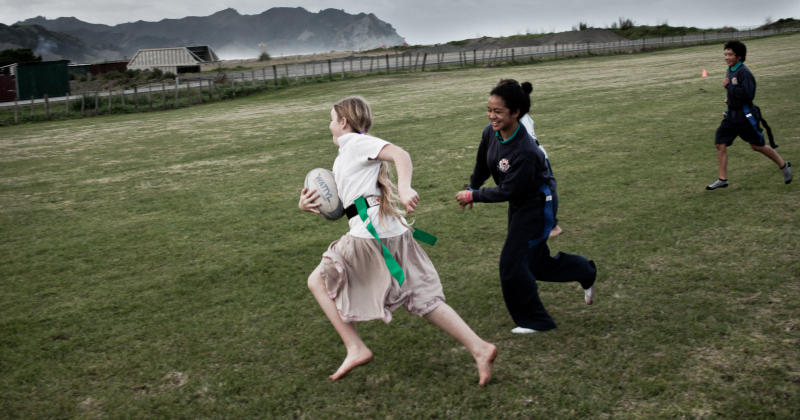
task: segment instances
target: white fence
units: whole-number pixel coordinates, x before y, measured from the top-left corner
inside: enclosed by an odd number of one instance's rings
[[[800,32],[800,27],[791,29],[704,34],[599,43],[571,43],[497,49],[465,49],[453,51],[453,46],[448,46],[449,50],[430,53],[411,51],[394,53],[353,56],[336,59],[301,61],[250,70],[188,76],[182,76],[174,81],[143,85],[128,90],[87,92],[60,98],[50,98],[0,103],[0,109],[6,108],[13,112],[13,123],[18,123],[26,114],[33,120],[35,104],[44,104],[46,120],[51,118],[51,104],[65,101],[64,116],[70,116],[70,102],[81,101],[80,113],[110,113],[116,104],[135,104],[135,111],[140,110],[141,97],[147,97],[146,103],[141,106],[142,110],[183,106],[226,97],[225,89],[232,90],[235,97],[238,88],[245,94],[250,90],[268,89],[272,86],[303,83],[309,80],[344,78],[349,74],[353,75],[380,72],[384,73],[426,71],[457,67],[478,66],[490,66],[513,62],[553,59],[596,54],[628,53],[656,49],[703,44],[732,39],[743,39],[769,36],[785,33]],[[90,106],[84,107],[84,102],[91,102]]]
[[[650,38],[638,40],[597,43],[571,43],[497,49],[463,49],[459,51],[424,53],[410,51],[379,55],[354,56],[328,60],[307,61],[268,67],[257,70],[227,73],[227,77],[245,81],[268,80],[275,83],[282,79],[288,82],[297,82],[313,77],[343,78],[347,74],[378,72],[421,71],[435,70],[446,67],[476,65],[486,65],[534,59],[552,59],[593,54],[627,53],[655,49],[693,45],[732,39],[743,39],[775,35],[781,33],[800,32],[800,27],[782,30],[742,31],[727,33],[715,33],[670,37]]]

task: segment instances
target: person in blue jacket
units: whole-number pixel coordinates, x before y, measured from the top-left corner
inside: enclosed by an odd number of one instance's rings
[[[469,189],[457,192],[456,199],[462,208],[471,208],[474,202],[508,202],[508,231],[499,262],[501,285],[505,304],[516,326],[511,333],[527,334],[556,328],[556,324],[545,309],[538,295],[537,280],[556,282],[579,282],[583,288],[585,303],[592,304],[595,290],[594,285],[597,273],[595,263],[582,256],[560,252],[552,257],[547,242],[549,232],[554,227],[550,172],[543,154],[519,120],[530,111],[530,97],[516,80],[501,80],[491,92],[488,102],[489,123],[483,131],[474,169],[470,179]],[[491,175],[497,186],[480,188]]]
[[[520,117],[519,121],[528,132],[531,138],[536,144],[542,152],[545,158],[546,163],[550,172],[549,185],[552,195],[554,222],[554,226],[549,235],[550,238],[560,235],[563,231],[558,222],[558,198],[556,180],[552,173],[552,168],[546,151],[542,145],[538,142],[538,139],[535,133],[534,122],[529,112]],[[523,82],[521,85],[524,91],[530,96],[533,90],[532,84],[528,82]]]
[[[759,124],[760,118],[760,111],[753,103],[756,91],[756,83],[754,77],[750,71],[744,64],[747,52],[745,44],[737,40],[726,42],[723,48],[725,61],[728,66],[723,84],[727,94],[726,98],[727,110],[715,136],[715,144],[717,151],[719,179],[706,187],[707,191],[728,187],[727,168],[728,159],[727,150],[737,136],[748,142],[753,150],[761,153],[777,164],[783,174],[785,183],[789,184],[792,179],[791,164],[783,159],[771,146],[766,144]]]

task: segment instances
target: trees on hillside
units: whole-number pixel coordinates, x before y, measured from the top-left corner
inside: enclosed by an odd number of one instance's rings
[[[33,62],[41,62],[42,60],[41,56],[36,56],[31,49],[25,48],[21,48],[17,49],[8,49],[0,51],[0,67],[16,63]]]

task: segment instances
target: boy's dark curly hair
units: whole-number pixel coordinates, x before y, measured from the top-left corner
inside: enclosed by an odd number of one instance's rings
[[[738,58],[740,62],[744,62],[746,59],[747,50],[745,44],[737,40],[732,40],[725,43],[723,49],[731,49]]]

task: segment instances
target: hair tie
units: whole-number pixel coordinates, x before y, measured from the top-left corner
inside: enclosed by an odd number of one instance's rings
[[[366,132],[367,131],[363,129],[358,132],[361,134],[365,134]]]

